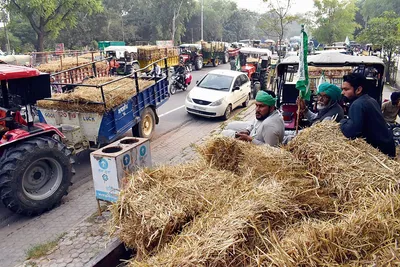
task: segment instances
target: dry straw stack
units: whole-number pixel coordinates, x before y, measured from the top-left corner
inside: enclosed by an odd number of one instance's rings
[[[92,62],[91,55],[92,54],[88,55],[83,55],[78,57],[78,61],[76,57],[66,57],[62,59],[62,65],[61,67],[61,62],[60,60],[52,61],[42,64],[36,68],[42,72],[53,73],[54,73],[58,72],[72,68]],[[104,61],[100,62],[97,62],[96,65],[97,70],[100,71],[107,69],[107,63]],[[88,66],[89,69],[92,66]]]
[[[400,199],[398,195],[397,176],[400,166],[361,140],[350,141],[343,137],[335,123],[323,123],[301,132],[285,150],[256,146],[221,137],[214,138],[198,149],[203,160],[194,163],[172,167],[165,166],[155,170],[146,170],[134,175],[121,195],[119,202],[113,208],[113,228],[129,246],[138,249],[139,255],[131,261],[131,266],[341,266],[345,265],[354,266],[377,264],[400,264],[398,243],[400,226]]]
[[[316,180],[320,186],[329,190],[331,195],[337,199],[338,204],[344,205],[347,203],[351,206],[358,202],[361,197],[368,193],[366,187],[371,187],[375,190],[387,190],[397,185],[398,181],[397,175],[400,171],[400,167],[399,163],[390,159],[360,139],[350,141],[343,136],[337,123],[331,122],[325,122],[306,129],[291,142],[286,149],[293,153],[297,158],[306,163],[309,171],[314,175]]]
[[[57,100],[63,100],[66,102],[47,100],[41,100],[36,104],[40,107],[48,109],[53,109],[69,111],[86,112],[93,112],[104,113],[105,111],[103,105],[95,104],[90,104],[90,102],[97,102],[101,103],[103,102],[100,88],[88,87],[82,85],[75,88],[72,92],[56,94],[51,98]],[[107,85],[103,87],[104,95],[106,100],[107,108],[110,109],[119,105],[125,102],[133,96],[136,95],[136,87],[133,79],[129,78],[125,78]],[[110,77],[97,77],[85,81],[84,84],[89,85],[96,85],[98,86],[107,82],[113,81],[116,78]],[[152,81],[143,80],[139,80],[139,85],[140,91],[151,85]]]
[[[141,60],[150,61],[154,61],[159,60],[165,57],[174,57],[179,56],[179,51],[175,48],[170,48],[154,46],[142,46],[138,47],[138,59]]]

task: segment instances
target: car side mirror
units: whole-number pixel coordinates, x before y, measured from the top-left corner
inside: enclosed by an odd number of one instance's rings
[[[197,80],[196,83],[196,85],[200,82]]]
[[[233,89],[233,91],[235,91],[240,90],[240,86],[235,86]]]

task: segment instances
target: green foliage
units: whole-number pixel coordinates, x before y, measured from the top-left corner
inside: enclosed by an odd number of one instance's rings
[[[94,12],[98,12],[102,10],[101,0],[48,0],[44,1],[40,0],[11,0],[7,6],[8,10],[13,11],[27,18],[31,26],[36,33],[38,38],[37,41],[37,47],[38,51],[42,51],[44,49],[43,44],[46,37],[56,38],[62,29],[69,27],[74,27],[77,23],[77,14],[80,12],[85,12],[90,15]]]
[[[385,60],[386,65],[389,70],[387,73],[387,79],[390,83],[390,74],[392,66],[392,61],[393,55],[396,51],[397,47],[400,46],[400,18],[395,12],[391,11],[385,11],[380,17],[373,18],[369,21],[367,26],[361,33],[359,37],[359,41],[366,43],[371,43],[376,46],[383,47],[384,51],[386,55]]]
[[[400,15],[400,5],[399,1],[393,0],[362,0],[361,3],[362,8],[360,9],[360,13],[361,13],[365,21],[367,22],[371,19],[381,16],[385,11],[391,11],[395,12],[399,17]]]
[[[314,0],[314,5],[317,10],[314,15],[315,15],[317,27],[313,33],[314,37],[321,43],[329,44],[340,41],[344,41],[347,35],[351,40],[355,29],[360,26],[355,22],[355,17],[357,9],[355,2],[355,0],[342,1],[336,0]]]

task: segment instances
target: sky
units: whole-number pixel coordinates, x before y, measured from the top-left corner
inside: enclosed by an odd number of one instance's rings
[[[252,11],[259,12],[261,13],[267,11],[267,4],[261,0],[235,0],[238,4],[239,9],[240,8],[244,8],[248,9]],[[294,1],[292,5],[291,11],[293,11],[290,13],[305,13],[312,10],[314,1],[312,0],[292,0]]]

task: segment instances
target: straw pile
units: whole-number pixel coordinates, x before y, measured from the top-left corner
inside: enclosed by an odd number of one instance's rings
[[[66,102],[47,100],[41,100],[37,102],[38,107],[49,109],[54,109],[58,110],[82,112],[88,112],[105,113],[104,106],[99,104],[90,104],[90,102],[97,102],[101,103],[103,102],[100,88],[86,87],[82,85],[77,87],[71,92],[57,94],[52,96],[52,99],[65,101]],[[126,78],[116,81],[103,87],[107,108],[110,109],[122,104],[131,98],[132,96],[136,95],[136,87],[133,79],[129,78]],[[99,77],[95,78],[89,79],[83,83],[89,85],[97,85],[97,86],[113,80],[116,78],[110,77]],[[139,80],[139,86],[140,90],[143,90],[151,85],[152,81],[143,80]]]
[[[147,255],[171,239],[172,235],[193,219],[197,215],[212,206],[215,199],[219,199],[216,193],[225,188],[229,189],[232,184],[237,178],[231,173],[218,171],[210,168],[203,162],[198,162],[188,165],[182,165],[174,167],[162,167],[156,170],[142,170],[131,178],[125,190],[122,191],[119,200],[112,210],[113,214],[113,220],[112,225],[117,225],[119,230],[119,237],[127,246],[136,248],[140,257]]]
[[[225,50],[225,44],[222,42],[201,42],[203,52],[224,52]]]
[[[179,56],[179,51],[175,48],[164,48],[156,46],[139,46],[138,49],[138,59],[141,60],[149,61],[150,60],[154,61],[159,60],[165,57],[174,57]]]
[[[398,243],[400,226],[400,199],[396,177],[400,165],[360,140],[349,141],[341,134],[336,123],[325,122],[302,131],[285,149],[257,146],[222,137],[214,138],[198,149],[202,161],[175,167],[162,167],[153,171],[147,170],[134,175],[128,185],[123,191],[117,204],[113,206],[113,225],[122,240],[139,251],[139,256],[131,261],[131,266],[340,266],[344,265],[357,266],[365,264],[400,264]]]
[[[338,124],[334,122],[324,122],[304,130],[288,144],[287,149],[291,152],[299,159],[307,164],[308,169],[316,178],[320,186],[326,188],[337,200],[339,204],[344,205],[347,203],[351,206],[358,202],[361,197],[368,193],[365,189],[369,185],[375,190],[384,190],[389,189],[398,184],[398,180],[397,175],[400,171],[400,164],[384,155],[361,139],[350,141],[342,134]]]
[[[52,73],[58,72],[72,68],[92,62],[90,54],[90,58],[82,57],[78,57],[78,62],[76,58],[77,57],[69,57],[63,58],[62,63],[62,68],[61,65],[61,61],[59,60],[55,61],[51,61],[47,63],[42,64],[37,67],[37,69],[41,71],[41,72]],[[107,69],[107,64],[104,60],[103,62],[97,62],[96,65],[97,70],[101,71]],[[91,69],[91,65],[87,67]]]

